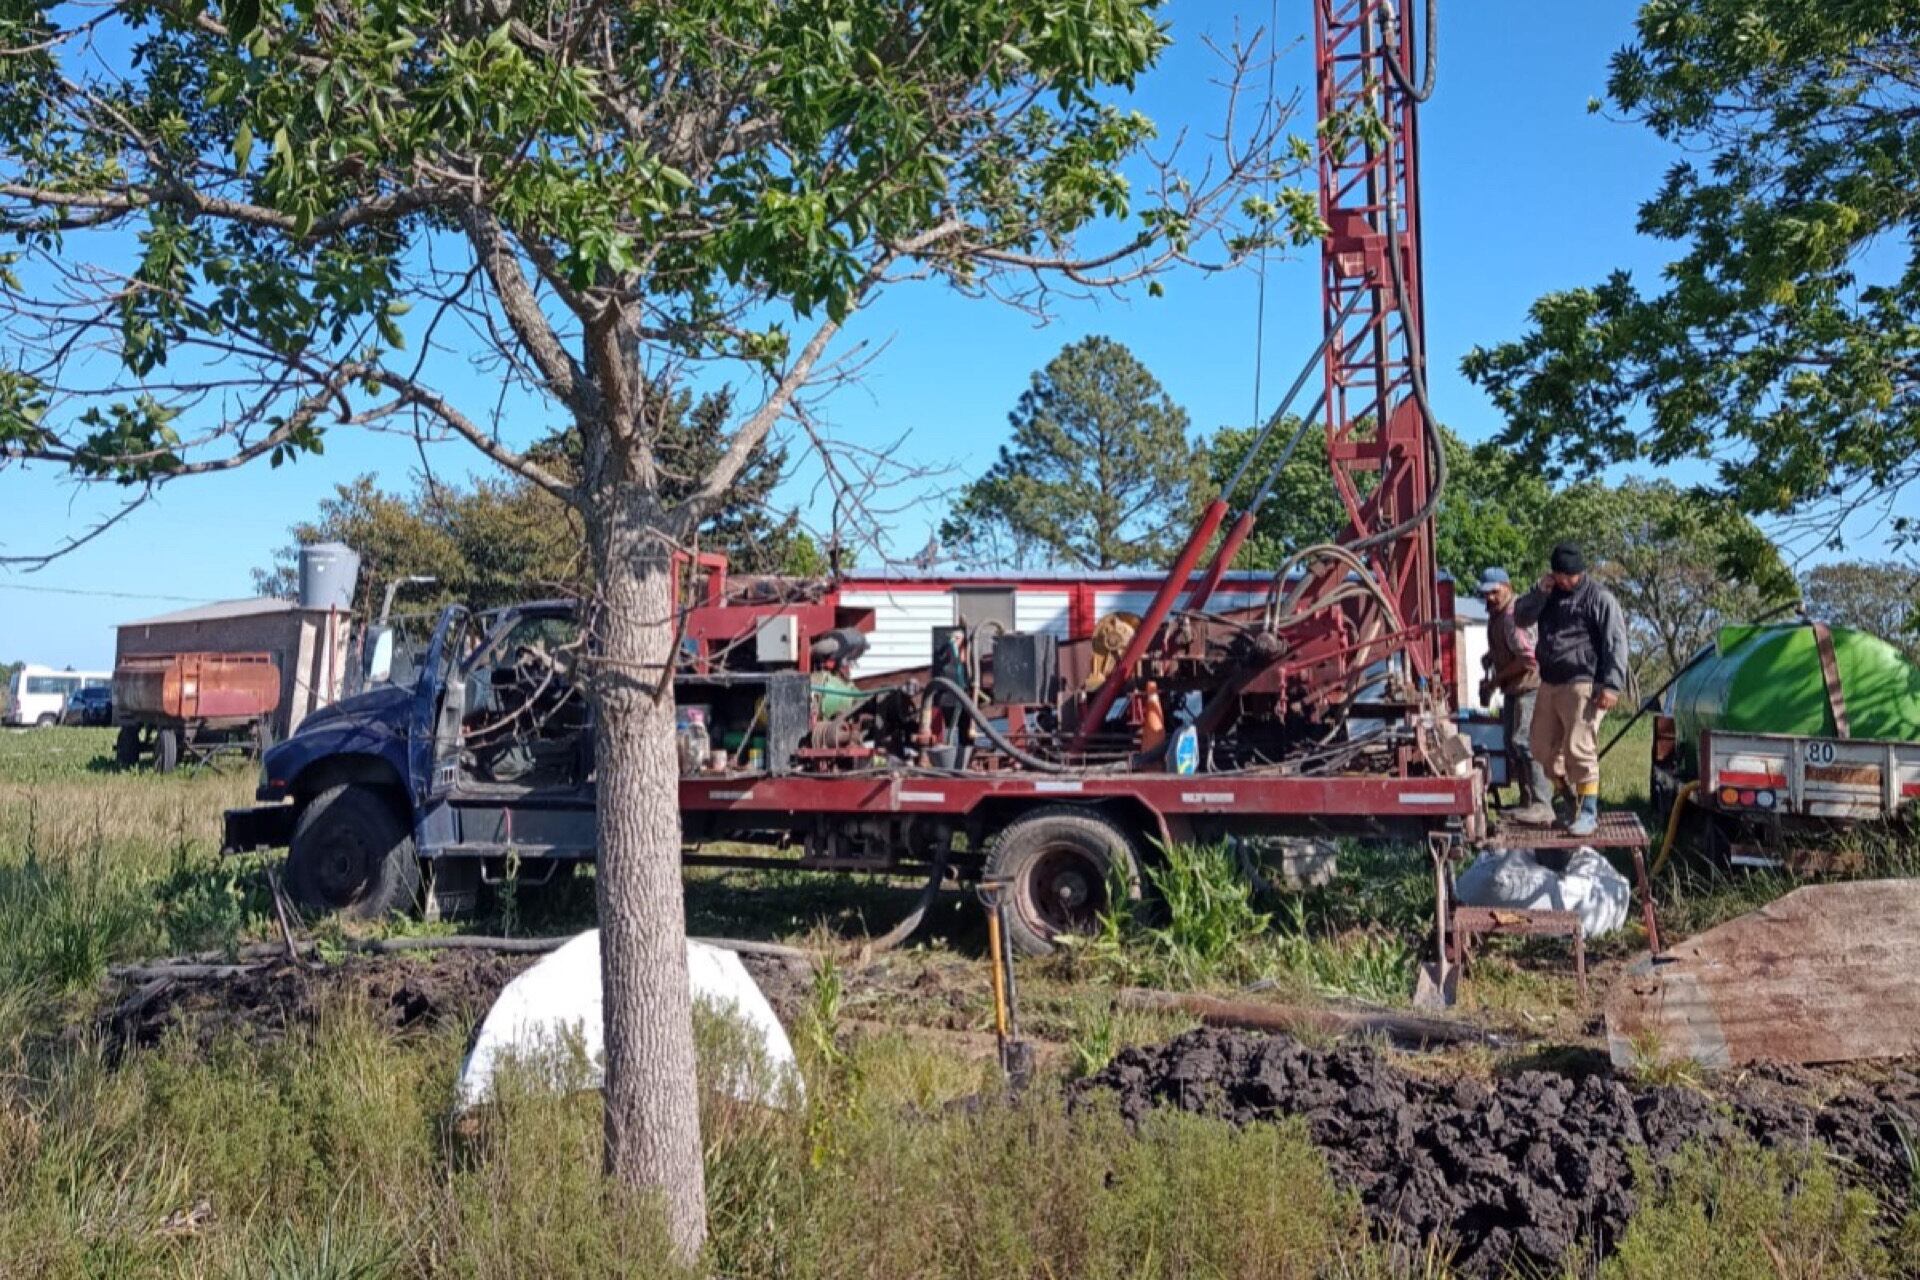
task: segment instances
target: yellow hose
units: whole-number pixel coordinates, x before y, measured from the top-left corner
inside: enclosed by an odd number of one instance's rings
[[[1658,875],[1668,861],[1675,843],[1682,813],[1686,805],[1699,787],[1699,780],[1693,780],[1683,785],[1678,792],[1670,812],[1662,845],[1649,873],[1649,878]]]

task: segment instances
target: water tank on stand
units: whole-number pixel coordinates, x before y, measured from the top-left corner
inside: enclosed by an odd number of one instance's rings
[[[343,543],[304,544],[299,551],[299,604],[302,609],[317,610],[335,609],[345,612],[351,611],[359,569],[359,555]]]

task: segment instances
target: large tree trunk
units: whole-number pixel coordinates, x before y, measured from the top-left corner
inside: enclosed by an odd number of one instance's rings
[[[605,1009],[605,1153],[608,1174],[628,1186],[659,1193],[674,1246],[691,1262],[705,1241],[706,1213],[683,900],[675,711],[670,682],[661,679],[675,641],[670,553],[656,533],[658,513],[651,496],[635,485],[620,485],[591,519],[589,529],[599,590],[596,632],[601,654],[595,688],[598,858],[597,890]]]

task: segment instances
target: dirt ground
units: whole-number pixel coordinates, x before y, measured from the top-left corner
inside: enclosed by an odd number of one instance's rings
[[[1463,1275],[1551,1272],[1583,1236],[1606,1252],[1634,1209],[1634,1152],[1665,1160],[1690,1143],[1743,1134],[1766,1146],[1823,1141],[1849,1176],[1891,1203],[1910,1195],[1910,1157],[1902,1135],[1920,1130],[1920,1077],[1901,1067],[1872,1080],[1784,1067],[1765,1067],[1718,1080],[1713,1091],[1632,1085],[1602,1069],[1575,1075],[1530,1070],[1490,1079],[1411,1075],[1368,1046],[1313,1048],[1286,1037],[1201,1029],[1160,1045],[1123,1050],[1106,1069],[1073,1087],[1076,1105],[1111,1092],[1131,1122],[1158,1106],[1215,1115],[1239,1125],[1299,1116],[1339,1182],[1358,1192],[1377,1233],[1413,1243],[1436,1237],[1457,1246],[1455,1265]]]

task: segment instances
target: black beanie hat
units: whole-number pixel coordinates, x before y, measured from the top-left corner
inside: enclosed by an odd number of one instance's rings
[[[1581,574],[1585,572],[1585,561],[1579,549],[1571,543],[1561,543],[1552,550],[1550,561],[1550,567],[1554,573],[1567,574]]]

